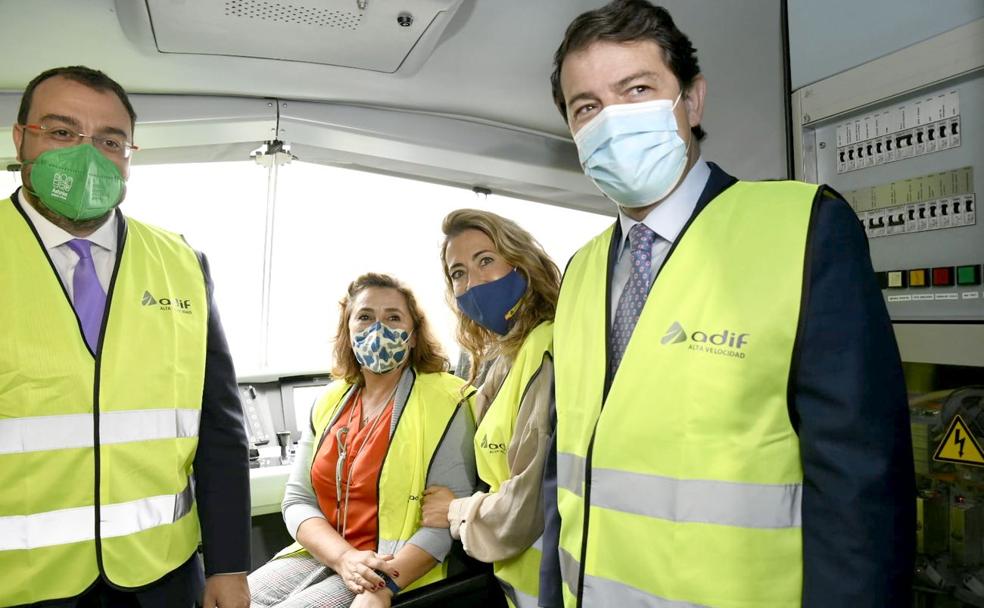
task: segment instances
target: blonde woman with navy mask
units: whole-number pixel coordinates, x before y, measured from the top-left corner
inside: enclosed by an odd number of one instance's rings
[[[449,527],[453,536],[461,539],[465,551],[476,559],[494,563],[494,571],[509,602],[518,608],[536,607],[541,550],[538,541],[543,529],[541,482],[549,431],[549,407],[553,374],[552,355],[552,325],[561,272],[532,236],[512,221],[488,212],[464,209],[449,213],[442,226],[446,237],[441,251],[448,296],[458,318],[458,340],[472,358],[470,382],[481,385],[475,400],[475,419],[480,422],[473,441],[479,476],[489,489],[457,500],[446,487],[429,487],[424,495],[423,520],[425,526]]]
[[[469,495],[475,485],[471,440],[474,430],[470,408],[471,392],[462,380],[445,372],[446,361],[411,291],[388,275],[366,274],[352,282],[340,303],[341,310],[335,348],[334,381],[313,406],[310,421],[301,438],[282,506],[285,523],[297,542],[249,577],[253,607],[308,608],[387,608],[400,590],[442,580],[447,572],[442,563],[452,544],[448,531],[421,527],[420,498],[427,484],[448,484],[456,495]]]

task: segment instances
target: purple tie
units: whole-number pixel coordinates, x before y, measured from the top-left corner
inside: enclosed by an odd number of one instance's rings
[[[80,320],[86,341],[93,352],[98,351],[98,343],[105,309],[106,295],[98,279],[91,253],[91,242],[84,239],[73,239],[66,244],[80,257],[74,271],[73,282],[74,306]]]
[[[629,240],[632,266],[629,278],[619,298],[612,330],[612,357],[611,362],[613,375],[618,368],[628,343],[645,303],[652,280],[652,247],[657,236],[655,232],[643,223],[638,223],[631,228],[628,236]]]

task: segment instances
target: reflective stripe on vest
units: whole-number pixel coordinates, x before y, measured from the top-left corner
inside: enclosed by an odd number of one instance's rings
[[[0,420],[0,454],[34,452],[93,446],[93,416],[89,414],[70,414],[58,416],[46,416]],[[198,436],[200,409],[159,409],[155,410],[133,410],[102,413],[99,418],[99,442],[103,445],[162,439],[191,438]]]
[[[557,478],[558,488],[562,488],[580,497],[583,493],[584,475],[586,463],[586,458],[574,454],[563,452],[558,452],[556,465],[557,467]]]
[[[0,291],[8,295],[0,312],[0,325],[6,333],[0,344],[0,502],[0,570],[12,584],[0,585],[0,605],[16,605],[77,596],[100,575],[118,588],[138,588],[157,580],[186,561],[197,547],[200,537],[197,514],[189,484],[196,447],[204,377],[208,316],[206,285],[198,257],[179,236],[121,217],[125,229],[107,299],[107,314],[99,356],[95,358],[83,339],[78,318],[56,272],[22,211],[10,200],[0,202]]]
[[[573,556],[562,546],[559,549],[559,558],[562,580],[567,591],[576,596],[578,587],[578,581],[580,570],[580,562]]]
[[[613,580],[586,575],[584,581],[583,606],[603,606],[614,605],[620,608],[712,608],[706,605],[682,601],[671,600],[651,594]]]
[[[0,551],[31,549],[94,540],[94,527],[95,507],[87,506],[22,516],[0,517]],[[194,500],[193,485],[190,480],[185,490],[176,495],[156,496],[129,502],[100,506],[100,536],[104,539],[132,534],[162,525],[173,523],[190,513]]]
[[[459,407],[470,408],[469,393],[462,393],[463,380],[447,373],[420,373],[407,369],[397,389],[394,411],[395,425],[391,425],[391,438],[378,481],[378,553],[397,553],[420,527],[421,515],[420,498],[425,488],[430,465],[439,444]],[[311,417],[315,436],[319,439],[329,429],[353,393],[353,387],[343,381],[332,382],[314,406]],[[446,560],[406,587],[404,591],[414,589],[446,578]],[[279,553],[277,558],[307,552],[297,542]],[[312,450],[312,462],[317,451]]]
[[[608,469],[595,468],[592,472],[592,505],[624,512],[681,522],[696,522],[757,528],[801,527],[802,484],[762,484],[680,479]],[[579,496],[582,492],[584,465],[585,459],[572,454],[557,454],[558,485]]]
[[[687,228],[657,277],[618,370],[606,392],[607,271],[612,228],[577,252],[564,277],[555,325],[558,473],[558,505],[562,520],[560,536],[565,605],[776,607],[799,606],[802,591],[801,470],[798,439],[789,421],[786,396],[793,346],[799,321],[807,232],[817,187],[793,182],[738,183],[716,197]]]
[[[494,562],[493,571],[506,596],[514,606],[521,608],[528,606],[536,608],[539,591],[539,573],[542,556],[542,535],[534,544],[514,557]]]
[[[508,372],[477,428],[474,440],[477,470],[480,477],[490,488],[491,493],[497,492],[502,483],[511,477],[507,454],[508,447],[513,441],[514,428],[520,407],[530,385],[540,374],[545,357],[549,356],[552,344],[553,323],[548,321],[540,324],[527,335]],[[536,606],[539,589],[539,567],[542,555],[542,548],[530,547],[515,557],[494,562],[494,572],[507,596],[515,606]]]
[[[707,523],[750,528],[788,528],[801,526],[801,506],[802,484],[769,484],[739,483],[707,480],[679,479],[607,469],[594,468],[592,472],[592,506],[679,522]]]
[[[510,605],[516,608],[538,608],[538,596],[528,594],[518,590],[503,579],[499,578],[498,581]]]

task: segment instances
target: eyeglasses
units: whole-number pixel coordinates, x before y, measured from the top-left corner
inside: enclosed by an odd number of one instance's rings
[[[84,134],[63,125],[50,125],[26,124],[21,126],[26,129],[60,145],[80,145],[85,138],[89,138],[94,146],[105,155],[129,160],[134,150],[139,150],[138,146],[132,144],[121,137],[92,135]]]

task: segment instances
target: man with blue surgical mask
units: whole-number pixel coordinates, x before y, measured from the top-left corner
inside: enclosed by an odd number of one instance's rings
[[[617,222],[574,254],[563,279],[554,330],[556,433],[544,480],[546,509],[540,605],[549,607],[640,606],[882,607],[908,605],[914,553],[914,477],[904,383],[894,335],[870,262],[865,236],[849,206],[830,188],[797,182],[745,182],[730,176],[700,155],[701,121],[707,88],[692,45],[665,10],[642,0],[619,0],[575,18],[558,50],[551,82],[556,105],[570,127],[584,172],[618,208]]]
[[[46,70],[27,84],[12,133],[24,185],[0,204],[0,327],[4,333],[0,345],[0,606],[43,605],[50,608],[247,608],[250,518],[247,445],[232,360],[212,296],[212,285],[205,258],[176,235],[124,216],[118,209],[126,192],[136,115],[123,88],[105,74],[80,65]]]

